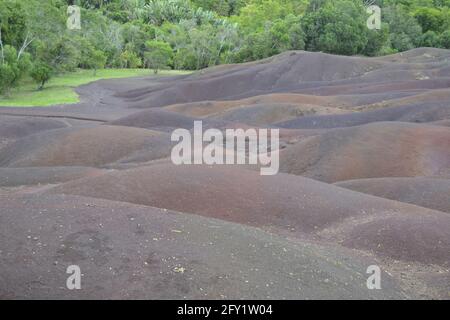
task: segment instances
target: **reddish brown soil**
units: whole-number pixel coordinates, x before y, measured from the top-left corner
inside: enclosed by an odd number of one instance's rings
[[[414,204],[424,207],[445,212],[450,213],[450,179],[427,178],[423,177],[407,178],[387,178],[365,179],[353,180],[336,183],[335,185],[356,191],[402,202]]]
[[[280,155],[281,171],[288,173],[300,175],[331,183],[339,181],[371,178],[394,177],[436,176],[448,174],[450,166],[450,129],[446,127],[427,125],[393,122],[382,122],[356,127],[335,130],[303,140],[287,149],[282,151]]]
[[[390,56],[373,58],[335,56],[323,53],[289,52],[264,60],[240,65],[220,66],[184,76],[102,80],[76,89],[83,99],[79,104],[36,108],[0,108],[0,299],[30,298],[99,299],[117,298],[180,299],[223,298],[276,299],[313,298],[354,299],[427,298],[448,299],[450,272],[450,209],[448,200],[450,171],[450,50],[421,48]],[[192,129],[194,120],[204,120],[204,128],[280,128],[280,174],[269,177],[262,177],[255,166],[173,166],[170,159],[172,130],[179,128]],[[66,266],[77,263],[82,269],[84,290],[74,292],[65,289]],[[366,267],[378,264],[383,271],[382,290],[366,290]]]

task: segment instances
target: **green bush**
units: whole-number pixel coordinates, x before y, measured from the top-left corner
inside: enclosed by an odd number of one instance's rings
[[[142,61],[140,57],[134,52],[129,50],[126,50],[120,54],[120,66],[123,68],[138,68],[142,66]]]
[[[443,15],[441,11],[435,8],[420,8],[415,12],[414,16],[422,28],[423,32],[433,31],[438,32],[440,31],[444,24],[444,19]]]
[[[306,35],[306,46],[307,50],[316,51],[322,51],[335,54],[352,55],[362,52],[368,42],[368,29],[366,23],[367,18],[363,6],[353,1],[344,0],[339,2],[331,1],[326,1],[319,6],[311,6],[303,20],[303,25]]]
[[[36,62],[33,67],[30,73],[30,75],[35,81],[38,85],[38,90],[42,90],[44,87],[45,83],[47,83],[50,79],[52,74],[52,70],[51,67],[46,64],[42,62]]]
[[[362,54],[369,56],[373,56],[382,55],[384,51],[382,50],[386,50],[385,46],[389,44],[389,27],[386,23],[382,23],[380,30],[369,30],[367,34],[368,38],[367,44],[363,50]]]
[[[432,31],[428,31],[422,35],[420,41],[420,45],[424,47],[439,47],[440,45],[440,38],[436,32]]]
[[[440,46],[443,48],[450,49],[450,30],[448,30],[444,32],[440,35]]]
[[[420,45],[422,32],[422,28],[414,17],[412,17],[404,7],[398,5],[384,8],[382,11],[383,15],[382,20],[389,24],[390,32],[389,40],[390,38],[391,47],[401,52],[408,50]]]
[[[166,69],[172,62],[173,54],[171,46],[167,42],[153,40],[146,42],[146,53],[144,54],[146,66],[153,69],[156,75],[160,69]]]
[[[6,44],[0,52],[0,93],[8,96],[12,88],[17,85],[20,80],[29,70],[31,63],[31,56],[27,53],[23,53],[19,57],[17,50],[13,47]]]

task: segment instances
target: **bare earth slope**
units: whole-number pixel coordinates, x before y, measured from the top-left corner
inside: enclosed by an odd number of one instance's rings
[[[427,178],[423,177],[409,178],[401,177],[403,178],[385,178],[365,179],[345,181],[337,183],[335,185],[356,191],[374,195],[381,197],[403,202],[410,203],[440,211],[450,213],[450,179]]]
[[[436,176],[450,174],[450,131],[448,127],[395,122],[378,122],[362,126],[338,129],[303,140],[280,153],[281,172],[307,176],[319,180],[332,183],[338,181],[369,178],[395,177]]]
[[[450,127],[450,50],[420,48],[403,53],[377,58],[348,57],[302,51],[288,52],[260,61],[236,65],[224,65],[177,77],[145,77],[99,81],[77,88],[82,100],[79,104],[37,108],[0,108],[0,298],[128,299],[133,298],[168,299],[218,298],[281,299],[332,298],[353,299],[426,298],[449,299],[450,285]],[[192,130],[195,121],[203,121],[203,128],[279,128],[280,137],[280,174],[264,178],[254,166],[175,166],[170,162],[172,130],[179,128]],[[81,265],[84,289],[76,292],[65,289],[66,267],[73,264]],[[366,268],[374,263],[382,269],[382,290],[368,290]]]
[[[366,231],[359,223],[368,219],[383,225],[396,218],[405,219],[414,225],[414,221],[421,222],[414,233],[403,234],[401,230],[391,230],[390,239],[403,247],[402,259],[408,261],[431,262],[444,265],[450,265],[450,216],[446,214],[353,192],[304,178],[280,174],[275,176],[263,177],[256,171],[226,167],[203,166],[181,167],[170,164],[165,164],[105,174],[100,177],[88,178],[66,184],[48,192],[70,194],[122,201],[179,211],[199,214],[204,216],[267,228],[274,231],[281,230],[298,236],[315,234],[323,230],[337,225],[348,228],[346,236],[350,238],[353,231],[358,240],[354,239],[351,245],[358,247],[363,240],[358,238],[359,232],[368,232],[368,238],[375,230]],[[374,250],[391,257],[395,253],[385,252],[384,247]],[[425,238],[436,239],[423,242],[416,236],[420,233]],[[241,181],[246,181],[246,188],[239,188]],[[349,227],[356,224],[357,232]],[[387,240],[379,239],[378,244]]]
[[[2,198],[2,223],[0,229],[1,268],[3,276],[0,280],[0,298],[105,299],[265,299],[348,298],[374,298],[383,299],[408,297],[388,274],[384,274],[384,290],[366,290],[365,285],[365,267],[375,262],[369,258],[358,258],[351,251],[312,243],[291,241],[250,227],[153,208],[88,198],[55,196],[47,197],[23,196],[15,198]],[[60,288],[66,283],[66,264],[78,264],[83,270],[82,290],[65,290]],[[19,266],[16,260],[20,257],[22,262]]]

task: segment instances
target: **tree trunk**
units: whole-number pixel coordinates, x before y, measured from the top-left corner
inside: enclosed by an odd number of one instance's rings
[[[4,90],[4,97],[9,98],[10,98],[11,95],[11,91],[10,87],[6,87]]]

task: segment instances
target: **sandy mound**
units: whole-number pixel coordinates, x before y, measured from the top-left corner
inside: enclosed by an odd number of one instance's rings
[[[287,233],[300,238],[320,235],[329,228],[344,228],[345,234],[335,233],[324,238],[333,241],[343,238],[359,240],[357,225],[352,221],[380,221],[379,227],[383,229],[385,217],[401,216],[413,220],[427,216],[431,219],[429,225],[427,220],[417,226],[424,237],[442,239],[442,245],[435,250],[431,250],[430,243],[423,243],[421,239],[416,240],[414,232],[405,237],[398,229],[399,241],[408,241],[415,249],[408,255],[383,251],[383,255],[393,258],[401,257],[408,261],[416,261],[418,255],[426,256],[429,249],[434,258],[444,249],[450,251],[450,243],[447,243],[445,229],[450,222],[450,216],[423,208],[357,193],[300,177],[279,174],[271,177],[263,177],[257,172],[232,167],[184,166],[176,166],[165,164],[106,174],[99,177],[83,179],[68,183],[48,191],[50,194],[59,193],[78,195],[128,202],[186,212],[259,227],[283,234]],[[450,262],[450,257],[444,254],[439,262],[444,265]],[[375,233],[370,236],[375,238],[377,230],[370,229],[368,233]],[[433,223],[439,218],[443,223]],[[392,232],[391,239],[395,238],[396,234]],[[349,242],[348,246],[353,247],[353,242]],[[243,187],[240,181],[246,181]]]
[[[275,123],[309,115],[333,113],[344,113],[341,110],[312,105],[300,105],[284,103],[265,103],[261,104],[244,105],[222,112],[211,115],[209,119],[221,120],[223,121],[238,122],[256,126],[267,126]]]
[[[382,73],[378,74],[374,79],[360,79],[358,85],[356,85],[356,80],[348,81],[345,84],[341,83],[314,85],[310,84],[310,88],[297,90],[294,92],[310,95],[332,96],[337,95],[355,95],[376,94],[380,92],[390,93],[394,93],[402,91],[415,91],[413,92],[428,90],[445,89],[450,86],[450,80],[447,76],[446,78],[429,79],[428,76],[418,75],[414,72],[409,72],[406,77],[399,77],[402,78],[407,78],[409,79],[398,80],[392,79],[393,75]],[[408,78],[414,78],[411,80]]]
[[[310,109],[314,109],[317,114],[326,114],[344,112],[337,108],[330,107],[338,102],[340,97],[321,97],[310,95],[306,95],[286,93],[282,94],[269,94],[256,96],[244,99],[236,100],[214,101],[202,101],[190,103],[170,105],[164,109],[191,116],[200,117],[204,117],[222,113],[238,107],[257,105],[292,105],[305,110]]]
[[[333,128],[356,126],[374,122],[393,121],[421,123],[428,122],[432,122],[450,118],[450,107],[447,101],[438,102],[421,102],[419,101],[412,103],[393,107],[385,106],[390,103],[377,104],[376,110],[360,112],[354,112],[343,114],[324,115],[318,116],[317,115],[301,117],[276,123],[275,125],[283,128],[300,129],[310,129]],[[373,106],[363,106],[364,109],[369,109]]]
[[[300,244],[257,229],[212,219],[127,204],[88,198],[52,196],[2,198],[2,222],[0,226],[0,250],[4,253],[2,257],[0,285],[0,297],[4,299],[20,298],[61,299],[224,299],[288,299],[325,298],[336,299],[375,298],[382,299],[407,297],[393,279],[387,274],[383,274],[383,290],[367,290],[365,271],[368,265],[377,264],[373,259],[356,258],[353,253],[333,245],[323,246],[306,242]],[[66,267],[74,264],[79,265],[82,271],[82,290],[61,290],[67,280]]]
[[[413,204],[432,209],[450,213],[450,179],[439,179],[418,177],[416,178],[387,178],[369,179],[353,180],[336,183],[336,185],[356,191],[389,199]]]
[[[450,50],[421,48],[399,54],[376,58],[346,57],[307,52],[289,52],[257,62],[215,67],[186,76],[162,78],[148,77],[99,81],[77,89],[84,101],[74,106],[57,106],[46,108],[10,108],[0,110],[0,185],[7,189],[1,200],[0,247],[0,298],[235,298],[401,298],[403,290],[395,286],[391,278],[400,279],[401,287],[422,297],[448,298],[450,273],[450,204],[448,200],[450,171],[450,107]],[[196,119],[203,119],[205,129],[280,127],[281,174],[265,177],[245,166],[173,166],[168,158],[171,149],[170,132],[176,128],[191,129]],[[60,289],[67,279],[66,266],[80,264],[84,275],[83,290],[75,292]],[[381,290],[366,290],[367,265],[379,264],[384,272]],[[325,183],[343,182],[338,186]]]
[[[442,120],[434,122],[433,122],[430,124],[436,125],[450,127],[450,119],[448,120]]]
[[[27,117],[23,117],[0,115],[0,138],[4,138],[13,139],[22,137],[43,131],[54,129],[63,128],[69,126],[60,120],[49,119],[43,118]]]
[[[7,146],[0,151],[0,166],[18,167],[61,166],[102,166],[120,161],[131,161],[138,153],[146,151],[146,155],[142,160],[147,161],[164,157],[170,154],[170,138],[165,134],[149,130],[116,126],[95,126],[97,127],[79,129],[75,128],[54,130],[26,137],[19,140]]]
[[[445,61],[449,56],[449,50],[442,49],[436,48],[424,47],[422,48],[418,48],[404,52],[386,56],[376,58],[377,60],[394,62],[405,63],[434,63],[437,61]]]
[[[341,243],[348,247],[370,250],[378,255],[404,261],[417,262],[428,265],[434,264],[441,265],[446,267],[450,266],[450,220],[447,213],[437,213],[430,215],[426,214],[416,215],[396,215],[389,217],[381,218],[354,226],[351,231],[345,234]]]
[[[52,193],[62,193],[88,196],[134,203],[192,213],[258,226],[274,227],[292,231],[312,232],[350,216],[380,212],[386,210],[400,210],[403,205],[357,193],[300,177],[280,174],[281,175],[261,177],[258,172],[227,166],[175,166],[171,164],[163,164],[123,171],[118,171],[90,179],[84,179],[66,184],[50,191]],[[240,181],[246,181],[243,187]]]
[[[384,101],[380,101],[372,103],[368,103],[365,105],[356,107],[357,110],[374,109],[384,108],[389,107],[411,105],[418,105],[424,103],[432,103],[442,105],[446,102],[450,100],[450,91],[447,87],[447,89],[432,90],[426,91],[421,90],[416,92],[413,92],[406,96],[396,98],[392,97],[389,99],[384,99]]]
[[[85,177],[91,177],[103,173],[103,171],[98,169],[85,167],[36,167],[32,168],[0,168],[0,186],[5,187],[11,187],[27,185],[50,184],[60,183]]]
[[[235,122],[230,122],[211,119],[204,119],[196,118],[173,112],[156,108],[134,113],[128,116],[109,123],[111,125],[115,125],[133,127],[142,128],[165,132],[171,134],[175,129],[182,128],[190,130],[194,128],[194,121],[201,120],[204,131],[208,128],[221,128],[238,126],[239,127],[244,126]]]
[[[143,128],[148,129],[166,131],[171,131],[177,128],[181,128],[190,129],[193,127],[193,122],[198,119],[173,112],[157,109],[151,109],[140,112],[137,112],[129,116],[110,122],[111,125],[115,125],[133,127]]]
[[[127,91],[118,95],[131,107],[141,108],[158,107],[176,104],[204,101],[229,100],[235,100],[273,93],[300,93],[310,95],[366,94],[384,92],[448,88],[450,83],[445,71],[448,66],[446,62],[450,56],[450,51],[443,50],[436,54],[432,49],[421,49],[409,51],[410,58],[400,59],[394,57],[390,59],[351,57],[336,56],[322,53],[302,52],[289,52],[261,61],[239,65],[225,66],[209,70],[166,83],[162,82],[149,86]],[[423,59],[424,55],[429,55],[429,58]]]
[[[371,70],[382,67],[382,63],[368,59],[351,57],[335,56],[321,53],[301,52],[288,52],[261,62],[236,66],[226,69],[222,68],[215,71],[209,72],[203,74],[199,73],[181,80],[173,82],[170,86],[165,85],[129,91],[120,95],[133,107],[159,107],[171,104],[208,100],[240,99],[263,94],[281,92],[288,92],[308,86],[307,82],[322,82],[352,78],[360,76]]]
[[[302,175],[326,182],[334,182],[348,180],[368,178],[430,176],[448,173],[450,166],[450,130],[444,127],[404,123],[384,122],[343,129],[338,129],[313,137],[304,140],[280,152],[280,171],[288,173]]]

